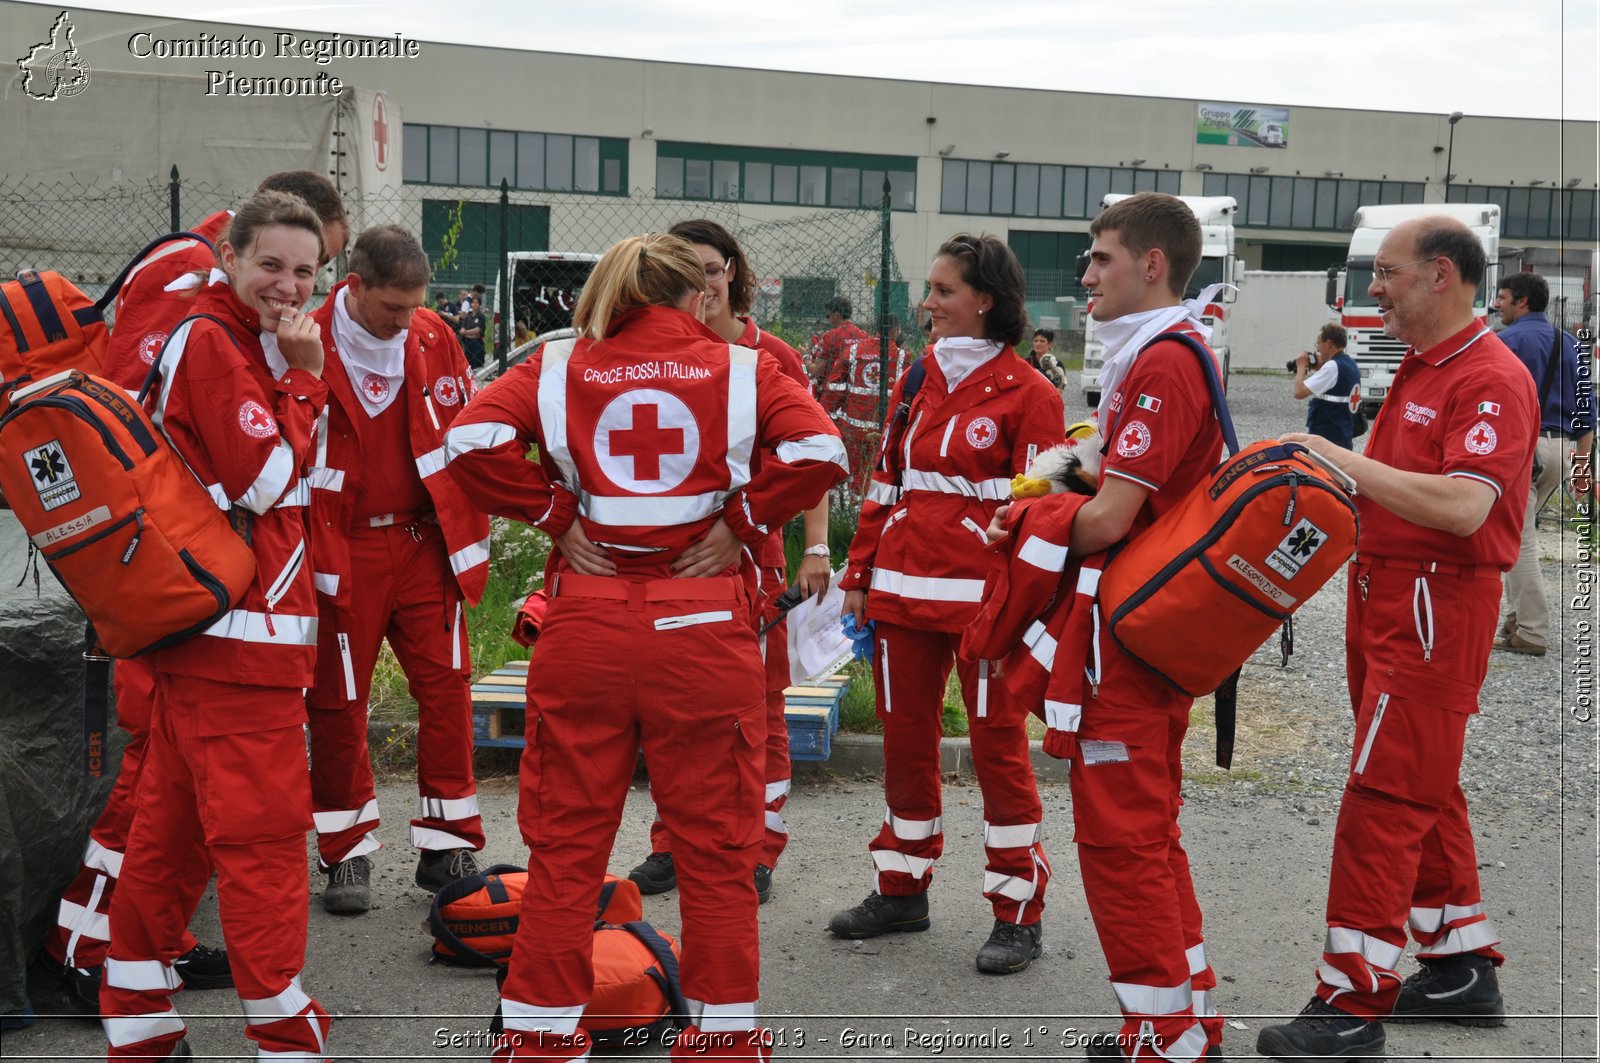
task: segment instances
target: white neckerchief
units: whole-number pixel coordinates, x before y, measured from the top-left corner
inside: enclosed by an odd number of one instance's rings
[[[1004,350],[1002,345],[989,340],[971,337],[948,337],[936,341],[933,354],[946,381],[947,393],[953,393],[964,379]]]
[[[337,352],[356,394],[369,417],[376,417],[389,407],[398,396],[404,377],[405,348],[409,330],[403,330],[391,340],[382,340],[374,336],[356,322],[349,314],[346,305],[348,288],[341,288],[337,293],[332,321],[333,334]]]
[[[1098,382],[1101,396],[1096,415],[1102,427],[1109,423],[1110,403],[1119,386],[1129,373],[1142,347],[1160,333],[1182,326],[1192,329],[1204,339],[1209,339],[1211,328],[1200,321],[1205,308],[1222,289],[1234,287],[1224,283],[1209,285],[1195,298],[1176,305],[1124,315],[1111,321],[1095,323],[1095,335],[1102,342],[1104,354]]]

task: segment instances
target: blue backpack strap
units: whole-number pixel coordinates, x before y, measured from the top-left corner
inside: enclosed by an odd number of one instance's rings
[[[884,471],[889,471],[890,456],[898,446],[900,436],[909,420],[910,409],[926,378],[926,368],[925,359],[930,356],[926,355],[917,360],[906,372],[903,383],[901,400],[893,414],[881,444],[880,465]],[[895,469],[895,482],[898,487],[903,470]]]
[[[1212,404],[1230,455],[1237,454],[1240,450],[1235,429],[1215,361],[1209,350],[1200,342],[1186,333],[1173,331],[1161,333],[1141,348],[1141,354],[1157,343],[1168,340],[1182,343],[1195,353],[1201,364],[1211,396]]]
[[[679,1027],[686,1027],[690,1021],[688,1004],[682,991],[678,960],[669,943],[647,922],[630,922],[621,925],[621,929],[626,930],[644,945],[654,957],[664,976],[664,985],[662,979],[656,979],[661,986],[673,1019]]]
[[[492,898],[498,903],[504,903],[510,897],[498,883],[489,883],[491,878],[504,873],[522,873],[527,869],[514,865],[502,864],[486,868],[478,874],[464,877],[447,884],[434,894],[427,921],[433,936],[454,954],[455,961],[463,965],[492,967],[499,966],[498,962],[465,942],[451,930],[441,911],[442,907],[483,888],[490,887],[492,896],[496,886],[501,894]]]
[[[54,301],[39,274],[31,270],[18,271],[17,279],[23,293],[27,298],[48,344],[68,339],[68,332],[57,311]]]
[[[189,231],[179,231],[166,234],[154,240],[133,256],[107,288],[106,292],[93,304],[97,311],[101,312],[114,301],[129,275],[150,253],[163,244],[177,239],[190,238],[201,241],[209,248],[213,247],[212,241],[199,234]]]

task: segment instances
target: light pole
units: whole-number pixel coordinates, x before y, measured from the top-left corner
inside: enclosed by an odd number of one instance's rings
[[[1455,126],[1464,116],[1462,112],[1458,111],[1450,114],[1447,119],[1449,126],[1449,138],[1448,142],[1446,171],[1444,175],[1444,185],[1445,199],[1448,203],[1448,192],[1450,183],[1454,176],[1452,168],[1453,158],[1453,142]]]

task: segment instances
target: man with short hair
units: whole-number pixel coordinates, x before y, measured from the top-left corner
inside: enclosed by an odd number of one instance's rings
[[[1341,326],[1332,322],[1322,325],[1315,342],[1316,368],[1310,371],[1310,352],[1300,352],[1295,363],[1294,398],[1309,401],[1306,424],[1308,433],[1322,437],[1344,448],[1351,448],[1354,437],[1354,396],[1358,393],[1360,370],[1353,358],[1346,353],[1347,331]]]
[[[315,313],[327,353],[328,411],[308,480],[311,490],[314,577],[319,596],[317,684],[308,694],[313,809],[321,868],[329,876],[322,903],[330,913],[361,913],[370,908],[370,853],[377,849],[379,817],[367,745],[367,705],[375,662],[386,637],[418,703],[417,759],[420,812],[411,822],[411,841],[421,851],[415,881],[430,892],[478,870],[473,853],[485,844],[473,771],[469,649],[463,606],[477,602],[487,584],[489,523],[443,472],[443,435],[474,393],[473,380],[450,328],[424,306],[430,266],[417,238],[399,226],[385,225],[364,231],[352,250],[349,275]]]
[[[1360,546],[1350,568],[1346,631],[1347,680],[1356,721],[1354,750],[1335,832],[1326,915],[1327,931],[1315,994],[1295,1020],[1261,1030],[1258,1052],[1284,1060],[1384,1054],[1384,1019],[1443,1019],[1476,1026],[1500,1025],[1506,1012],[1497,979],[1499,937],[1485,915],[1472,834],[1459,774],[1468,717],[1477,711],[1497,615],[1501,575],[1516,559],[1526,503],[1524,494],[1538,423],[1537,403],[1529,373],[1474,313],[1475,294],[1487,265],[1478,237],[1458,221],[1433,215],[1404,222],[1387,233],[1375,257],[1369,294],[1376,298],[1386,334],[1409,344],[1362,456],[1312,435],[1288,435],[1353,476],[1359,487]],[[1397,971],[1409,927],[1421,969],[1402,982]]]
[[[848,376],[856,352],[870,337],[851,320],[853,309],[850,299],[843,296],[832,296],[824,306],[829,330],[822,335],[811,370],[818,383],[818,401],[843,431],[844,413],[848,392]]]
[[[1544,314],[1550,297],[1546,279],[1535,273],[1513,273],[1502,280],[1494,304],[1505,326],[1498,337],[1529,370],[1541,400],[1540,432],[1536,448],[1536,473],[1530,485],[1518,559],[1505,579],[1506,612],[1495,641],[1495,648],[1531,656],[1545,656],[1549,640],[1549,609],[1538,557],[1536,515],[1570,472],[1573,454],[1587,454],[1594,425],[1593,404],[1580,394],[1581,367],[1574,338],[1554,328]],[[1552,363],[1559,342],[1559,362]]]
[[[460,309],[456,317],[456,333],[468,364],[474,369],[482,368],[486,359],[485,335],[486,321],[483,305],[483,285],[476,285],[470,297],[465,293]]]

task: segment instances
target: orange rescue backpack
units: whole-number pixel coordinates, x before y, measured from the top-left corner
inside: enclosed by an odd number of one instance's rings
[[[18,272],[16,280],[0,284],[0,312],[5,322],[0,328],[0,382],[8,384],[41,380],[64,370],[76,369],[88,373],[99,373],[109,336],[102,314],[104,303],[93,302],[77,286],[56,272],[26,270]],[[0,387],[0,412],[6,407],[6,390]]]

